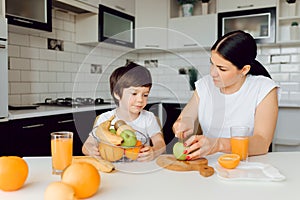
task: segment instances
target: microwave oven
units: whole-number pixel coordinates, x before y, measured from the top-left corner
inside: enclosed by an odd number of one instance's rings
[[[230,12],[218,13],[218,38],[225,34],[232,31],[237,30],[242,30],[249,33],[253,36],[257,43],[275,43],[276,33],[276,7],[272,7],[268,8],[265,8],[249,10],[237,11]]]
[[[9,24],[30,28],[46,31],[51,32],[52,30],[52,0],[25,0],[27,1],[21,0],[5,0],[5,4],[6,16],[8,23]]]
[[[119,11],[100,4],[99,7],[99,26],[98,24],[99,32],[99,41],[101,42],[105,42],[118,45],[134,48],[135,40],[135,35],[134,31],[135,27],[135,17]]]

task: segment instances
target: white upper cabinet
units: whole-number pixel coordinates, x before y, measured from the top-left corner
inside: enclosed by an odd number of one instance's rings
[[[5,0],[0,0],[0,17],[5,17]]]
[[[176,0],[170,0],[170,16],[168,24],[169,31],[168,32],[168,49],[174,49],[195,48],[210,47],[214,43],[217,38],[217,23],[216,4],[216,0],[210,0],[207,9],[207,13],[203,13],[203,6],[201,2],[197,2],[194,6],[194,11],[192,16],[182,16],[182,8]]]
[[[175,49],[199,47],[211,47],[217,38],[217,14],[210,14],[208,15],[176,18],[172,18],[169,20],[169,24],[168,45],[169,49]]]
[[[136,0],[135,5],[136,10],[135,11],[135,29],[136,27],[135,36],[135,48],[146,48],[163,49],[167,49],[167,35],[168,13],[168,9],[169,1],[165,0]]]
[[[217,12],[226,12],[242,10],[253,9],[269,7],[275,7],[276,5],[276,1],[278,0],[217,0]]]
[[[100,0],[101,4],[105,5],[114,9],[118,10],[122,12],[124,12],[133,16],[135,15],[135,0]],[[138,1],[140,0],[136,0]]]

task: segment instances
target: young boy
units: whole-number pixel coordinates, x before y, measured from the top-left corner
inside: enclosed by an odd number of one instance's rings
[[[110,77],[110,92],[117,106],[117,108],[111,111],[106,112],[97,117],[94,126],[97,126],[104,121],[108,120],[113,114],[115,117],[112,124],[120,119],[125,121],[129,125],[136,130],[146,135],[151,140],[152,146],[146,145],[140,150],[137,161],[150,161],[165,151],[166,146],[161,132],[161,128],[154,114],[143,109],[147,104],[149,92],[152,86],[152,80],[150,72],[144,67],[133,63],[131,63],[126,66],[116,68]],[[92,155],[99,156],[99,151],[96,145],[94,137],[90,135],[84,144],[82,150],[84,155]]]

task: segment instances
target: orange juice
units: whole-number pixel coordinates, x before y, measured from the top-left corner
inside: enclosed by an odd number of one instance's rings
[[[249,138],[247,137],[232,137],[230,141],[231,143],[231,151],[233,154],[237,154],[239,155],[241,160],[247,160],[248,154],[248,148]]]
[[[51,133],[51,144],[52,162],[53,174],[58,174],[63,171],[66,167],[70,165],[72,161],[73,144],[73,140],[72,133],[70,132],[59,132],[55,133]]]

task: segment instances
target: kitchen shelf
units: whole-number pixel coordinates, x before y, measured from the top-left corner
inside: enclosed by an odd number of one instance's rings
[[[170,18],[175,18],[182,17],[182,11],[181,6],[178,2],[177,0],[170,0]],[[216,0],[210,0],[208,6],[208,14],[216,14]],[[194,10],[193,15],[195,16],[202,15],[202,12],[201,1],[198,1],[194,6]]]
[[[299,11],[300,7],[300,3],[296,1],[295,6],[295,11],[291,10],[291,4],[289,4],[284,0],[278,0],[277,3],[277,30],[277,36],[276,43],[279,44],[299,43],[300,41],[300,40],[291,40],[290,37],[290,31],[291,23],[294,22],[298,22],[299,26],[298,28],[300,33],[300,13]]]

